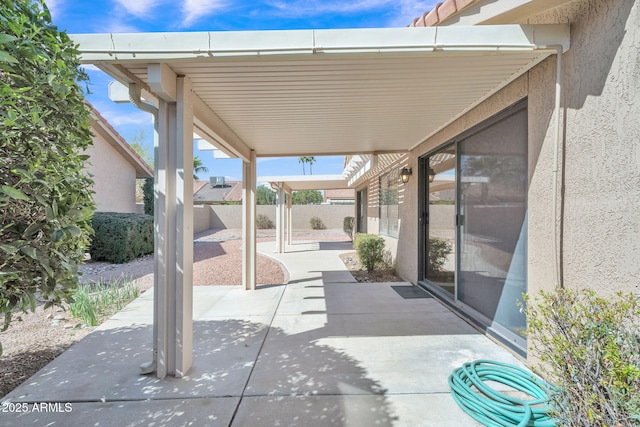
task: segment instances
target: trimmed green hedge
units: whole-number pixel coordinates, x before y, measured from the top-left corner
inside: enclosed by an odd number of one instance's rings
[[[93,226],[95,234],[90,250],[92,260],[116,263],[124,263],[154,252],[154,220],[152,216],[139,214],[96,212],[93,218]]]

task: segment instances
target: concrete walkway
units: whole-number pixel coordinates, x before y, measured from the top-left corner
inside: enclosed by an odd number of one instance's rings
[[[2,404],[1,426],[184,426],[475,426],[474,421],[459,409],[450,395],[447,379],[451,371],[466,361],[485,358],[519,364],[515,358],[426,294],[407,283],[357,284],[336,255],[351,248],[349,243],[295,243],[286,254],[273,254],[274,243],[259,243],[258,250],[280,260],[289,270],[291,279],[289,285],[263,286],[251,293],[236,286],[194,287],[194,367],[186,378],[161,380],[137,374],[139,365],[151,359],[153,292],[148,291],[7,396]]]

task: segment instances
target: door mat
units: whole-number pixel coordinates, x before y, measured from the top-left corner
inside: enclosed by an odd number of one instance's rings
[[[405,299],[428,298],[433,298],[430,294],[416,286],[408,286],[391,286],[393,290],[397,292],[401,297]]]

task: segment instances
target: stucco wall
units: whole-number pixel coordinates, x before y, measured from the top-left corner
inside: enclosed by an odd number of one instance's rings
[[[95,192],[94,197],[97,207],[97,211],[106,212],[114,212],[133,213],[137,212],[135,197],[135,189],[136,173],[135,168],[120,155],[104,138],[100,133],[94,131],[93,146],[88,148],[85,153],[90,156],[85,169],[93,175],[94,184],[93,188]]]
[[[602,292],[613,292],[618,290],[637,291],[640,278],[640,198],[640,4],[633,0],[584,0],[528,20],[532,23],[571,22],[571,50],[563,56],[563,112],[566,118],[564,189],[561,225],[564,284],[573,287],[593,287]],[[549,106],[535,81],[548,86],[552,70],[538,68],[531,73],[531,99],[535,101],[536,128],[545,129],[544,116],[549,114]],[[535,200],[537,222],[529,221],[537,236],[541,236],[542,215],[550,213],[542,206],[548,189],[548,179],[541,175],[531,185],[530,200]],[[530,256],[530,290],[548,287],[554,282],[541,279],[549,266]],[[529,243],[530,251],[541,255],[545,240],[538,238]],[[550,150],[543,150],[537,164],[549,162]],[[550,145],[551,133],[547,132],[545,145]]]
[[[527,19],[525,23],[571,23],[571,49],[563,55],[563,92],[562,113],[566,121],[565,136],[563,188],[564,200],[558,207],[559,223],[554,227],[552,184],[553,180],[554,134],[553,117],[556,57],[549,58],[449,126],[439,132],[410,153],[409,166],[416,172],[419,157],[520,100],[528,97],[529,181],[528,275],[530,292],[555,287],[552,241],[556,232],[562,235],[562,268],[565,285],[577,287],[588,286],[607,292],[618,290],[638,290],[640,275],[640,167],[640,56],[640,5],[632,0],[586,0],[576,1],[537,17]],[[414,283],[417,279],[417,201],[418,179],[411,179],[406,186],[407,196],[400,212],[402,226],[398,249],[398,271]]]
[[[355,216],[355,205],[294,205],[292,208],[293,229],[311,229],[310,220],[313,217],[319,217],[327,229],[342,229],[344,216]],[[208,206],[198,206],[194,211],[194,227],[197,232],[203,231],[209,228],[220,229],[238,229],[242,228],[242,207],[239,205],[214,205]],[[257,205],[257,215],[264,215],[271,219],[275,225],[276,219],[276,209],[275,205]]]

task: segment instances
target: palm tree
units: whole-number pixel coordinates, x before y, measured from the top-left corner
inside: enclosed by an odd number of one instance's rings
[[[197,156],[194,157],[193,166],[193,176],[194,180],[198,180],[198,178],[197,174],[200,173],[205,173],[209,171],[207,167],[203,164],[202,160]]]
[[[311,156],[309,157],[307,157],[307,162],[309,163],[310,171],[310,175],[312,175],[312,164],[316,162],[315,157]]]
[[[306,175],[306,171],[305,166],[306,163],[309,163],[310,167],[310,174],[312,174],[312,165],[315,161],[315,157],[311,156],[303,156],[298,158],[300,164],[301,163],[302,163],[303,169],[303,175]]]

